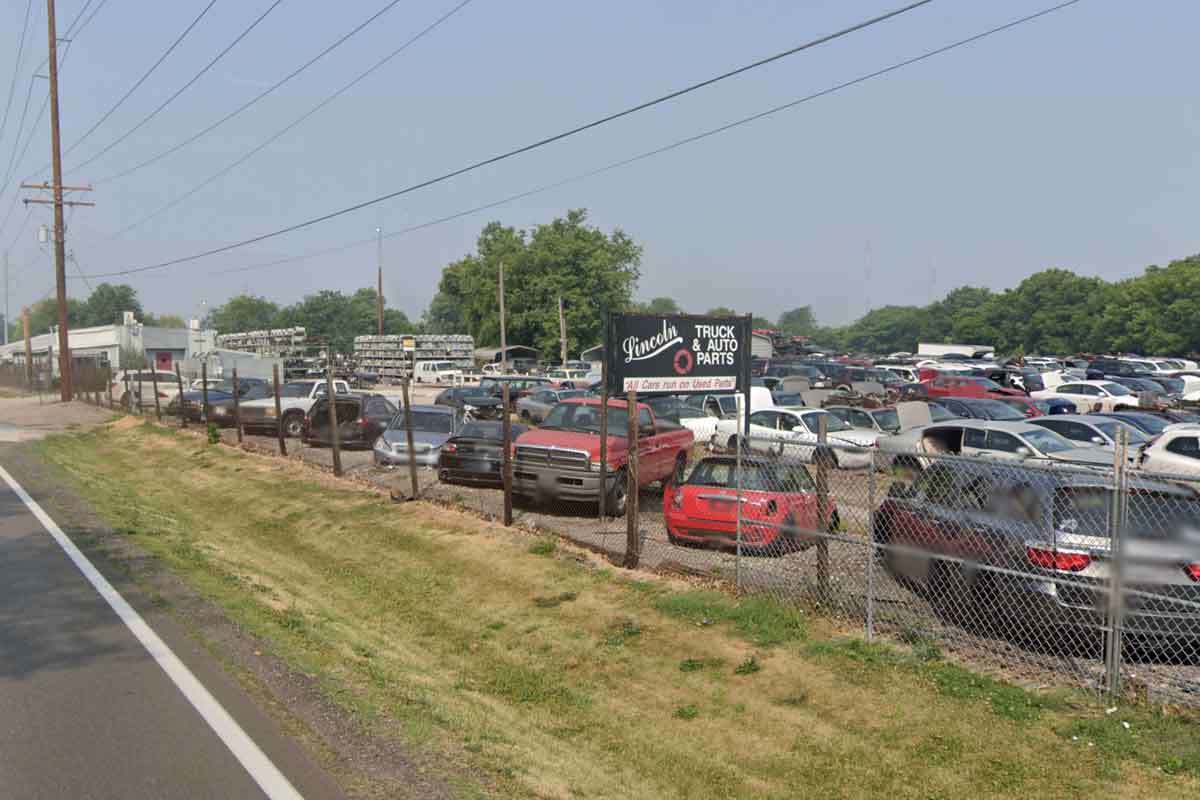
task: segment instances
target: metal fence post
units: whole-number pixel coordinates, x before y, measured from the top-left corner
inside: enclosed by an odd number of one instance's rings
[[[735,530],[736,551],[735,558],[735,589],[739,595],[742,591],[742,557],[743,553],[742,518],[743,486],[742,463],[742,454],[744,442],[744,437],[739,429],[739,435],[736,436],[735,457],[735,489],[736,493]],[[742,415],[738,413],[738,428],[742,427]],[[739,395],[737,400],[742,401],[743,397]]]
[[[239,444],[243,442],[243,432],[240,415],[240,386],[236,364],[232,369],[233,389],[233,399],[234,421],[237,440]]]
[[[820,414],[818,418],[818,444],[814,451],[813,459],[816,466],[816,483],[818,507],[819,537],[816,543],[816,555],[817,589],[819,602],[823,604],[829,600],[829,556],[828,545],[829,525],[829,504],[828,465],[829,455],[824,449],[827,443],[827,414]]]
[[[326,373],[328,410],[329,423],[331,428],[330,435],[333,471],[335,476],[342,476],[342,467],[340,453],[340,445],[337,424],[336,398],[333,373],[333,357],[331,351],[327,360],[327,369]]]
[[[180,418],[180,427],[187,427],[187,402],[185,396],[184,388],[180,370],[178,363],[175,363],[174,368],[177,383],[178,395],[178,406]]]
[[[1118,430],[1114,461],[1113,494],[1109,518],[1110,558],[1111,569],[1109,585],[1108,622],[1105,638],[1105,658],[1106,688],[1111,701],[1119,698],[1121,690],[1123,607],[1124,609],[1122,575],[1124,558],[1121,539],[1123,531],[1127,473],[1125,467],[1127,435],[1124,429]]]
[[[152,388],[154,395],[156,417],[156,421],[161,422],[162,415],[161,412],[161,406],[159,396],[157,377],[157,368],[154,368],[151,373],[152,379]]]
[[[286,438],[282,416],[280,390],[279,369],[278,364],[273,364],[273,387],[275,415],[277,423],[277,433],[280,455],[287,456]]]
[[[876,579],[877,554],[875,532],[876,494],[876,472],[877,466],[876,457],[877,451],[872,447],[870,454],[868,485],[868,498],[867,521],[868,543],[866,622],[866,637],[868,641],[872,641],[874,636]]]
[[[633,390],[627,394],[627,421],[626,498],[627,541],[623,567],[635,570],[639,563],[640,547],[638,521],[639,481],[639,445],[638,406],[637,393]]]
[[[509,381],[503,381],[501,389],[502,403],[502,453],[501,460],[503,496],[503,524],[511,527],[513,520],[512,475],[512,441],[511,418],[509,409],[510,393]]]

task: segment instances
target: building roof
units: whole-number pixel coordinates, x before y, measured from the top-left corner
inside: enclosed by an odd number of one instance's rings
[[[508,355],[519,357],[536,356],[540,351],[535,348],[521,345],[509,345],[504,349]],[[497,360],[501,352],[501,348],[478,348],[474,350],[474,355],[477,359],[486,360]]]

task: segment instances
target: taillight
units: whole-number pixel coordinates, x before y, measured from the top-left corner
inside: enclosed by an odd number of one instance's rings
[[[364,416],[357,421],[360,427],[365,430],[369,425],[369,420]]]
[[[1186,565],[1185,570],[1189,577],[1194,581],[1200,582],[1200,562],[1195,562],[1190,564]]]
[[[443,452],[452,453],[457,453],[457,444],[453,442],[448,442],[443,445]]]
[[[1059,550],[1052,548],[1041,548],[1027,545],[1026,550],[1028,557],[1033,564],[1039,567],[1060,571],[1077,572],[1087,568],[1091,562],[1091,557],[1086,553]]]
[[[170,396],[164,392],[160,391],[157,396],[161,399],[166,399]]]

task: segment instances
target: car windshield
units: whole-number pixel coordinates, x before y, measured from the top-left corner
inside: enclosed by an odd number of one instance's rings
[[[680,419],[703,419],[708,416],[699,410],[692,407],[681,405],[678,409],[678,415]]]
[[[773,393],[773,400],[777,406],[804,406],[803,396],[798,393]]]
[[[1116,396],[1124,396],[1134,394],[1128,388],[1119,384],[1109,382],[1101,384],[1101,388],[1108,392],[1110,394]]]
[[[1130,423],[1143,430],[1153,435],[1161,434],[1171,422],[1149,414],[1139,414],[1131,418]]]
[[[958,419],[957,415],[954,414],[944,407],[935,403],[928,403],[932,422],[944,422]]]
[[[1131,444],[1141,444],[1149,441],[1149,437],[1145,433],[1133,426],[1116,420],[1111,420],[1107,421],[1099,422],[1094,423],[1095,427],[1102,432],[1113,441],[1117,440],[1119,431],[1124,430]]]
[[[740,488],[751,491],[788,492],[809,492],[814,490],[813,479],[804,466],[796,463],[783,463],[771,464],[758,462],[743,465]],[[696,465],[685,484],[691,486],[734,489],[738,487],[738,475],[735,461],[707,459]]]
[[[585,397],[591,393],[586,390],[568,390],[557,393],[560,400]]]
[[[868,374],[868,377],[884,385],[889,385],[898,384],[903,382],[897,374],[885,369],[875,369]]]
[[[819,418],[823,417],[826,419],[827,431],[832,432],[848,431],[852,429],[850,425],[841,419],[828,412],[816,412],[802,416],[807,427],[815,434],[818,430]]]
[[[1022,432],[1021,437],[1039,453],[1049,454],[1070,451],[1076,447],[1072,442],[1059,434],[1045,429],[1039,429]]]
[[[465,386],[457,389],[457,391],[461,397],[479,397],[481,398],[486,397],[491,398],[491,393],[481,385],[479,386]]]
[[[232,382],[222,381],[222,382],[209,387],[209,392],[220,392],[230,394],[234,393],[234,385]]]
[[[1025,418],[1023,414],[1009,405],[998,400],[979,400],[973,402],[965,403],[968,407],[985,415],[987,419],[999,421],[1023,421]]]
[[[412,409],[410,413],[412,424],[413,431],[436,433],[452,433],[452,415],[448,413],[442,413]],[[402,411],[396,414],[389,425],[389,429],[396,430],[403,430],[405,425],[404,415]]]
[[[455,369],[453,363],[446,361],[440,362],[433,362],[432,369],[439,371],[447,371]]]
[[[1055,530],[1065,533],[1093,536],[1105,536],[1110,529],[1109,516],[1112,508],[1111,490],[1105,487],[1087,487],[1060,488],[1055,494],[1053,515]],[[1123,495],[1126,502],[1124,510],[1129,530],[1135,534],[1166,533],[1179,529],[1181,520],[1195,520],[1200,514],[1200,503],[1193,498],[1148,491],[1134,491]]]
[[[601,406],[571,403],[558,404],[550,410],[540,428],[599,434]],[[628,416],[626,408],[610,406],[608,412],[608,432],[610,436],[625,437],[628,425]]]
[[[964,379],[976,385],[980,386],[989,391],[999,390],[1003,388],[1001,385],[990,379],[985,377],[969,377]]]
[[[459,438],[471,438],[484,439],[498,441],[502,440],[503,436],[502,426],[498,423],[469,423],[458,434]]]
[[[263,384],[253,384],[241,395],[240,400],[250,400],[263,399],[273,396],[273,389]]]
[[[1160,376],[1156,376],[1152,382],[1160,385],[1169,392],[1174,393],[1182,393],[1185,388],[1185,383],[1182,379]]]
[[[313,383],[288,383],[281,388],[280,395],[284,398],[307,398],[311,392]]]
[[[871,415],[875,420],[881,429],[890,433],[897,433],[900,429],[900,423],[898,413],[894,408],[887,408],[871,411]]]

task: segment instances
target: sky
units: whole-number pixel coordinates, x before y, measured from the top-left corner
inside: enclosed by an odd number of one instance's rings
[[[1192,55],[1200,26],[1200,4],[1186,0],[1084,0],[1046,17],[742,127],[602,174],[384,241],[384,292],[389,304],[416,318],[429,303],[445,265],[473,251],[478,232],[491,220],[526,229],[582,207],[604,231],[620,228],[644,248],[637,297],[670,296],[694,313],[719,305],[774,318],[787,309],[810,304],[823,324],[843,324],[881,304],[927,304],[960,285],[1008,288],[1038,270],[1057,266],[1115,281],[1200,251],[1194,188],[1200,184],[1200,103]],[[145,223],[125,230],[244,155],[456,6],[461,0],[408,0],[397,5],[290,83],[216,130],[165,159],[121,178],[115,175],[180,142],[245,102],[382,8],[389,0],[284,0],[221,60],[147,124],[92,163],[78,167],[177,91],[275,0],[217,0],[203,19],[124,104],[64,159],[66,185],[95,185],[85,198],[97,205],[68,211],[69,294],[86,297],[89,275],[153,264],[236,242],[387,193],[599,117],[907,4],[905,0],[609,1],[473,0],[381,68],[221,178]],[[393,232],[575,176],[863,75],[1053,5],[1053,0],[936,0],[917,10],[530,153],[297,232],[170,268],[103,280],[132,284],[148,312],[194,316],[244,291],[287,304],[324,288],[347,291],[375,284],[375,242],[314,258],[260,266]],[[63,148],[70,148],[154,63],[210,0],[92,0],[59,70]],[[47,83],[32,76],[46,56],[45,3],[35,0],[21,63],[13,70],[27,0],[0,0],[0,103],[15,86],[7,124],[0,134],[0,179],[15,150],[14,133],[32,84],[22,138],[33,142],[0,196],[0,250],[10,252],[10,313],[46,295],[53,285],[51,251],[37,241],[37,227],[53,222],[48,206],[13,207],[19,180],[48,178],[49,114],[34,123]],[[89,0],[59,0],[60,35]]]

